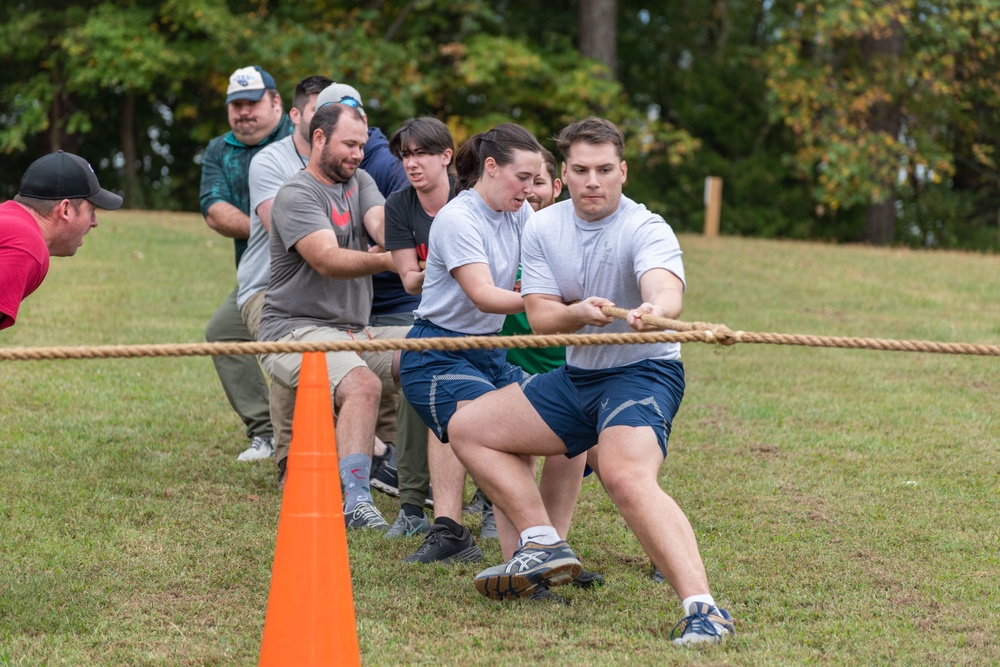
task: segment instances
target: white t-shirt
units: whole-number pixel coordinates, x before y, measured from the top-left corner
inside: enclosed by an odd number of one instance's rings
[[[250,234],[247,247],[241,259],[237,272],[238,289],[236,302],[239,309],[253,295],[267,288],[270,272],[270,259],[269,236],[256,211],[260,204],[275,197],[280,187],[292,176],[304,168],[309,158],[299,155],[291,135],[281,140],[264,148],[252,158],[249,171],[250,221]]]
[[[498,212],[491,209],[473,188],[458,194],[439,211],[431,227],[425,278],[420,305],[414,312],[415,316],[454,332],[477,335],[498,333],[503,325],[506,315],[482,313],[472,302],[450,272],[459,267],[475,263],[488,264],[494,284],[502,289],[512,289],[517,277],[521,234],[525,222],[532,214],[531,206],[524,204],[517,212]]]
[[[521,291],[522,295],[541,294],[556,296],[568,303],[594,296],[607,298],[620,308],[635,308],[643,302],[638,280],[644,273],[655,268],[665,268],[684,282],[684,271],[678,241],[670,226],[658,215],[652,213],[646,207],[623,196],[619,207],[612,215],[595,222],[587,222],[576,216],[571,199],[547,207],[535,214],[526,227],[523,235]],[[622,366],[645,359],[679,359],[681,346],[675,342],[660,344],[567,347],[567,365],[585,369],[604,369]],[[585,326],[578,333],[631,332],[625,320],[616,320],[605,327]]]

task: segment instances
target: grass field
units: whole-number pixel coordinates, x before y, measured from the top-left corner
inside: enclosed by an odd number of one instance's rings
[[[671,591],[651,583],[647,559],[598,484],[588,478],[569,539],[588,567],[605,574],[607,585],[595,591],[566,591],[572,606],[492,602],[476,594],[471,581],[479,566],[405,566],[400,562],[418,543],[351,534],[350,544],[359,639],[365,665],[777,665],[804,664],[1000,665],[1000,358],[742,345],[724,349],[692,344],[684,348],[688,386],[660,483],[686,510],[698,536],[715,595],[737,618],[738,637],[706,650],[676,650],[666,639],[681,610]],[[259,652],[280,501],[272,463],[237,464],[245,439],[207,358],[0,363],[0,665],[254,665]],[[1000,257],[683,236],[689,288],[683,319],[725,323],[733,329],[1000,344]],[[0,333],[2,346],[200,342],[206,321],[235,283],[231,243],[211,233],[196,214],[106,213],[75,259],[54,259],[48,281],[24,304],[18,325]],[[486,542],[487,564],[499,562],[499,546]],[[387,517],[395,513],[395,500],[376,498]]]

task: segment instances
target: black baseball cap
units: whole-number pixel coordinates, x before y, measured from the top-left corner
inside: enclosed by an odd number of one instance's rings
[[[19,195],[43,200],[86,199],[99,208],[107,210],[117,210],[122,206],[123,200],[121,196],[101,188],[96,175],[89,163],[79,156],[61,150],[42,157],[33,162],[24,173],[19,188]]]

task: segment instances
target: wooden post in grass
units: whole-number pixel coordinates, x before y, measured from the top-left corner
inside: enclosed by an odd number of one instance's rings
[[[722,190],[722,178],[710,176],[705,179],[704,201],[706,209],[704,233],[705,237],[715,237],[719,236]]]

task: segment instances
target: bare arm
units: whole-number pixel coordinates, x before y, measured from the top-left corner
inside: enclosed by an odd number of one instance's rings
[[[249,239],[250,230],[249,216],[231,204],[219,201],[212,204],[205,215],[206,222],[210,228],[225,237],[237,239]]]
[[[506,315],[524,312],[524,301],[517,292],[497,287],[493,282],[488,265],[484,263],[472,263],[455,268],[451,273],[466,294],[479,310],[485,313],[500,314]]]
[[[259,204],[256,210],[258,216],[263,226],[268,233],[270,233],[271,225],[270,226],[271,211],[274,201],[274,197]]]
[[[593,326],[602,327],[612,322],[614,318],[604,315],[600,308],[604,306],[613,306],[613,302],[601,297],[591,297],[572,304],[565,304],[558,296],[539,294],[524,295],[527,318],[534,333],[539,334],[572,333],[585,326]]]
[[[409,294],[416,295],[421,294],[425,275],[425,271],[420,268],[417,253],[415,248],[391,249],[391,254],[401,279],[404,288]]]
[[[384,206],[373,206],[365,213],[363,223],[371,239],[379,246],[384,248],[385,244],[384,231]]]
[[[334,230],[318,230],[307,235],[298,241],[294,247],[308,264],[324,277],[343,279],[349,279],[386,271],[396,271],[390,253],[382,252],[378,253],[340,248]]]
[[[684,288],[683,282],[676,275],[665,269],[658,268],[649,270],[641,276],[639,283],[644,303],[628,313],[627,320],[629,327],[636,331],[656,330],[657,327],[646,324],[639,319],[642,314],[651,314],[658,317],[676,319],[681,314]]]

